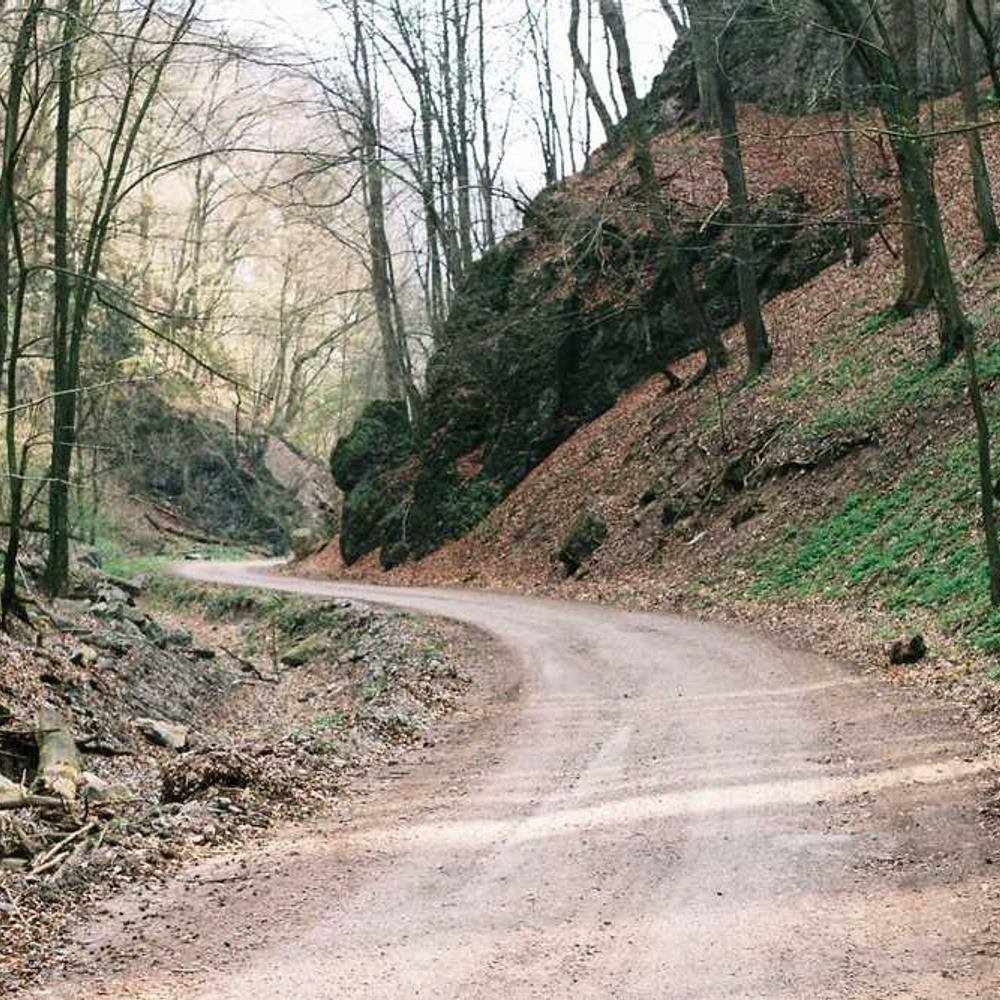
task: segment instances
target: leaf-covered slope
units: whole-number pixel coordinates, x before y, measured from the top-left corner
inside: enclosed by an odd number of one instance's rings
[[[855,656],[862,642],[884,641],[909,629],[926,631],[934,648],[1000,649],[1000,617],[991,609],[980,533],[974,431],[961,365],[934,368],[936,341],[933,310],[911,318],[896,317],[889,308],[898,284],[897,229],[891,225],[860,268],[841,262],[801,288],[778,296],[764,310],[776,349],[773,366],[758,384],[738,390],[739,364],[696,390],[677,391],[658,374],[624,396],[611,410],[575,433],[542,463],[470,535],[393,574],[394,582],[474,584],[614,598],[649,607],[756,607],[752,617],[827,629],[823,647]],[[994,430],[1000,427],[1000,259],[981,256],[961,139],[940,147],[936,163],[949,244],[967,310],[979,327],[980,362]],[[608,533],[592,556],[568,579],[558,555],[572,524],[587,512],[598,516]],[[983,135],[991,171],[1000,170],[1000,135]],[[690,374],[698,362],[694,358],[675,368],[678,375]],[[741,350],[739,328],[727,338],[737,356]],[[369,562],[355,572],[373,572]]]
[[[658,270],[659,240],[639,192],[629,149],[606,153],[585,172],[540,196],[527,210],[525,228],[478,262],[456,300],[429,367],[425,413],[410,447],[405,429],[398,437],[407,447],[372,451],[364,477],[344,479],[343,555],[350,562],[378,548],[387,567],[428,552],[469,530],[562,440],[613,405],[620,394],[696,348],[674,306],[671,276]],[[747,171],[751,176],[758,277],[765,300],[803,283],[841,257],[846,242],[833,117],[787,118],[744,109]],[[684,127],[657,137],[654,144],[657,162],[711,319],[722,328],[736,321],[738,296],[716,135]],[[889,198],[877,144],[861,144],[859,176],[873,217]],[[364,416],[343,447],[355,452],[378,434]]]

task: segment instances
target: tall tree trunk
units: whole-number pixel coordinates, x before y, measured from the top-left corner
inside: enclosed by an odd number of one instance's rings
[[[138,49],[145,32],[154,21],[158,0],[146,0],[141,18],[130,40],[125,59],[128,77],[104,160],[96,206],[88,231],[75,284],[63,373],[57,376],[65,387],[59,394],[54,411],[49,493],[49,523],[50,543],[45,575],[46,587],[53,596],[63,593],[68,583],[69,569],[69,517],[70,477],[77,430],[77,394],[80,388],[80,367],[83,342],[111,225],[118,208],[129,167],[141,132],[160,88],[163,76],[182,38],[191,25],[198,0],[189,0],[175,20],[166,44],[158,46],[156,55],[137,66]]]
[[[903,190],[908,196],[913,213],[911,225],[904,230],[920,236],[920,251],[925,261],[921,285],[931,290],[938,316],[939,362],[946,365],[961,351],[968,322],[961,308],[945,242],[940,210],[934,188],[931,168],[918,127],[915,98],[904,82],[912,71],[902,69],[890,32],[875,8],[865,7],[863,14],[852,0],[818,0],[837,30],[851,40],[853,55],[878,96]],[[869,23],[873,22],[878,35],[873,35]],[[895,0],[903,5],[911,0]],[[907,304],[901,295],[900,305]]]
[[[981,517],[989,572],[991,604],[995,607],[1000,605],[1000,545],[998,541],[992,468],[990,431],[978,376],[975,352],[975,339],[973,330],[970,324],[964,331],[963,350],[966,364],[968,389],[976,425]]]
[[[2,623],[6,627],[9,612],[20,612],[16,589],[22,512],[24,462],[18,455],[16,439],[17,371],[21,348],[21,333],[27,277],[17,229],[16,210],[16,176],[21,148],[21,108],[31,46],[43,0],[32,0],[22,17],[11,56],[4,126],[3,161],[0,171],[0,363],[7,362],[7,382],[6,445],[10,494],[9,533],[4,559],[4,574],[0,603]],[[13,239],[19,264],[18,289],[13,324],[10,317],[11,253]]]
[[[676,39],[680,39],[686,32],[686,29],[682,22],[678,13],[674,8],[672,0],[660,0],[660,5],[669,19],[674,30]]]
[[[452,137],[456,167],[459,236],[462,259],[463,276],[468,273],[473,261],[473,241],[471,203],[472,187],[470,167],[469,144],[470,132],[468,110],[468,94],[470,81],[468,51],[469,17],[470,8],[467,2],[463,10],[463,0],[453,0],[452,10],[454,23],[456,63],[454,129]]]
[[[896,309],[905,313],[920,310],[930,303],[933,293],[929,248],[920,221],[919,193],[912,174],[900,167],[900,219],[902,230],[903,283],[896,302]],[[883,40],[891,45],[898,68],[898,86],[893,101],[895,107],[894,118],[903,131],[914,134],[919,128],[919,113],[916,95],[918,84],[917,53],[917,27],[913,0],[892,0],[892,37]],[[905,140],[911,146],[914,140]],[[919,156],[926,158],[922,150]]]
[[[714,94],[721,132],[722,162],[734,227],[733,239],[737,255],[736,264],[741,313],[749,359],[748,378],[758,377],[773,356],[760,307],[760,301],[745,172],[742,157],[735,102],[729,80],[717,56],[714,71]],[[716,52],[721,52],[721,43],[717,40]]]
[[[690,26],[689,31],[699,96],[698,123],[703,128],[711,128],[718,122],[718,116],[714,93],[714,68],[717,61],[714,43],[714,32],[710,12],[705,5],[697,0],[684,0]]]
[[[477,12],[478,24],[478,69],[480,124],[483,162],[480,172],[481,201],[483,208],[484,240],[486,249],[493,249],[497,243],[494,198],[494,174],[489,95],[487,83],[486,31],[484,9],[484,0],[478,0]]]
[[[358,91],[357,125],[359,133],[359,151],[369,244],[369,267],[372,293],[379,330],[386,398],[408,402],[412,416],[418,413],[419,397],[411,378],[403,319],[396,297],[393,274],[392,251],[386,228],[386,212],[378,105],[374,71],[371,61],[367,31],[358,0],[353,0],[351,7],[354,33],[353,71]]]
[[[631,66],[631,55],[623,16],[617,0],[600,0],[601,15],[617,54],[618,74],[626,105],[629,128],[634,147],[634,161],[641,185],[657,224],[661,241],[663,266],[673,279],[682,317],[701,345],[706,357],[705,372],[710,371],[726,363],[726,353],[721,338],[708,319],[697,294],[689,265],[683,257],[672,229],[669,208],[657,176]]]
[[[985,249],[995,247],[1000,241],[1000,232],[998,228],[990,180],[984,156],[980,132],[977,127],[979,118],[975,71],[971,53],[968,16],[965,0],[956,0],[954,25],[959,79],[965,123],[969,127],[965,134],[972,176],[975,209]]]
[[[988,22],[984,23],[975,8],[975,0],[965,0],[966,14],[981,41],[985,56],[995,99],[1000,100],[1000,69],[997,58],[997,44],[993,33],[992,16],[988,16]],[[987,11],[991,12],[992,8],[987,5]]]
[[[571,0],[569,31],[569,41],[574,67],[583,82],[588,99],[598,117],[606,137],[610,136],[614,123],[597,87],[589,64],[580,49],[579,40],[580,0]]]
[[[848,219],[851,263],[856,266],[862,262],[868,254],[868,248],[860,218],[860,210],[853,137],[854,88],[855,66],[846,41],[841,47],[841,104],[843,128],[842,136],[845,195],[845,211]]]

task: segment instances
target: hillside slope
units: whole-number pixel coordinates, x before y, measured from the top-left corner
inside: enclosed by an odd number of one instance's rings
[[[890,225],[860,268],[838,263],[801,288],[775,297],[764,311],[777,350],[773,366],[758,384],[739,390],[743,359],[739,328],[726,333],[735,363],[717,379],[680,392],[660,374],[650,378],[556,449],[474,530],[419,562],[383,575],[371,557],[347,569],[332,548],[312,564],[314,571],[413,583],[429,582],[525,589],[754,620],[778,627],[803,643],[860,659],[884,660],[884,643],[910,629],[927,634],[941,676],[964,683],[972,674],[984,709],[1000,702],[993,656],[1000,651],[1000,615],[990,609],[978,517],[973,429],[961,365],[934,371],[935,321],[932,312],[901,320],[890,312],[900,269],[888,246],[898,246],[898,232]],[[982,371],[994,427],[1000,427],[1000,262],[995,255],[980,259],[962,144],[950,141],[938,150],[937,171],[952,257],[959,274],[965,307],[979,325]],[[558,555],[571,527],[589,512],[607,532],[593,556],[569,577]],[[1000,138],[988,131],[983,137],[992,171],[1000,169]],[[833,184],[834,139],[828,135],[827,182]],[[681,376],[693,374],[700,362],[693,357],[673,370]],[[981,685],[983,666],[994,677]]]
[[[469,530],[564,439],[612,406],[621,393],[689,354],[696,347],[675,303],[672,277],[659,267],[661,240],[639,188],[629,148],[604,151],[584,172],[543,193],[526,211],[526,226],[478,261],[457,297],[430,363],[424,411],[411,440],[405,440],[405,411],[393,416],[382,402],[366,413],[333,453],[333,473],[344,493],[342,552],[349,563],[378,548],[385,568],[418,557]],[[757,277],[762,297],[767,301],[803,284],[842,257],[847,243],[837,142],[838,116],[787,117],[746,108],[743,114],[745,156],[754,216]],[[721,329],[738,319],[735,259],[716,135],[681,126],[662,132],[653,140],[657,167],[675,213],[675,222],[713,322]],[[872,221],[890,204],[892,181],[881,146],[876,139],[858,143],[858,174]]]
[[[622,393],[699,347],[676,298],[674,275],[662,266],[665,236],[636,173],[627,131],[619,125],[580,173],[548,188],[521,209],[524,225],[475,263],[456,292],[429,362],[421,414],[410,428],[405,406],[380,403],[365,413],[332,454],[332,472],[344,493],[341,552],[348,564],[377,549],[384,569],[419,558],[470,530],[564,439],[609,408]],[[757,284],[763,302],[803,284],[842,257],[848,241],[843,165],[839,42],[809,3],[764,4],[752,0],[732,20],[732,88],[741,106],[739,130],[748,180]],[[737,253],[717,135],[692,128],[691,115],[698,99],[689,45],[680,42],[643,102],[643,121],[650,131],[655,166],[672,212],[671,228],[693,273],[706,314],[721,329],[738,319]],[[894,215],[894,162],[876,117],[868,112],[855,119],[855,184],[861,224],[873,228]],[[919,41],[918,91],[931,96],[951,77],[949,48],[933,30]],[[928,108],[928,121],[941,125],[955,114],[952,100]],[[865,104],[865,88],[857,87],[854,103]]]

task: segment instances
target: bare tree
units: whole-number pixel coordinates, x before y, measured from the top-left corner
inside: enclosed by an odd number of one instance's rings
[[[891,15],[891,30],[886,30],[876,11],[876,19],[881,43],[886,47],[887,57],[885,61],[886,79],[872,86],[893,86],[897,88],[891,100],[893,117],[903,131],[912,134],[919,130],[919,108],[917,102],[918,76],[918,37],[914,0],[892,0]],[[903,169],[900,164],[900,220],[902,232],[903,284],[896,302],[898,311],[907,312],[923,309],[933,298],[930,249],[921,227],[919,182],[916,169]],[[926,162],[928,154],[921,145],[918,151],[913,140],[899,139],[896,145]],[[852,55],[859,57],[870,53],[860,51],[864,43],[859,40],[853,42]],[[932,183],[929,165],[926,165],[926,183]],[[893,84],[887,81],[894,77]]]
[[[631,56],[624,19],[618,0],[600,0],[600,12],[616,50],[620,83],[626,103],[629,130],[634,148],[633,156],[644,194],[654,217],[662,249],[661,266],[668,271],[674,282],[681,314],[690,331],[697,339],[705,353],[704,374],[726,363],[726,353],[721,338],[708,319],[697,294],[689,264],[683,257],[672,227],[668,202],[658,179],[650,147],[642,105],[637,94],[631,64]]]
[[[998,64],[996,27],[993,11],[993,5],[990,1],[984,5],[985,11],[985,19],[981,17],[976,9],[975,0],[965,0],[966,14],[981,42],[990,76],[995,100],[1000,100],[1000,68]]]
[[[579,46],[580,0],[571,0],[569,31],[569,43],[575,71],[583,81],[587,97],[597,115],[606,136],[610,134],[614,124],[594,79],[589,63]]]
[[[24,136],[22,132],[22,104],[26,77],[32,55],[32,46],[43,5],[42,0],[32,0],[21,16],[11,57],[4,126],[3,161],[0,171],[0,359],[7,362],[7,382],[6,444],[10,498],[8,543],[5,551],[3,588],[0,602],[4,627],[10,612],[24,614],[17,596],[16,585],[23,500],[25,456],[18,454],[15,425],[18,402],[18,365],[27,276],[22,252],[16,215],[16,177]],[[15,313],[11,324],[10,306],[12,242],[19,265]]]
[[[525,0],[525,18],[538,95],[538,105],[534,123],[544,166],[545,185],[552,185],[562,178],[564,154],[562,131],[556,108],[556,78],[551,58],[552,48],[549,0]]]
[[[860,218],[859,192],[854,151],[854,121],[855,61],[851,58],[849,46],[845,40],[841,47],[841,114],[843,127],[842,134],[842,156],[844,168],[845,208],[849,230],[850,252],[851,263],[856,266],[862,262],[869,252]]]
[[[77,395],[80,384],[81,352],[111,226],[119,207],[129,167],[141,133],[158,94],[165,71],[193,21],[197,0],[190,0],[167,30],[167,38],[154,40],[150,54],[141,50],[151,31],[159,25],[157,0],[148,0],[126,48],[124,63],[124,88],[104,152],[100,186],[84,241],[79,265],[75,270],[72,302],[65,298],[58,300],[55,328],[67,330],[65,345],[55,342],[53,352],[55,395],[49,495],[49,549],[45,577],[50,594],[63,594],[68,581],[70,480],[77,429]],[[68,147],[68,135],[58,141]]]
[[[420,398],[413,380],[406,344],[406,328],[393,277],[393,254],[387,231],[383,164],[377,92],[371,54],[370,26],[366,23],[358,0],[352,0],[351,9],[354,36],[351,62],[357,97],[355,110],[363,192],[367,219],[372,291],[381,337],[386,387],[388,398],[407,401],[414,416],[419,412]]]
[[[908,51],[901,57],[903,39],[895,38],[875,7],[862,11],[853,0],[818,0],[836,29],[848,39],[852,54],[878,97],[900,178],[904,237],[904,286],[897,303],[901,308],[912,308],[926,299],[925,288],[933,297],[938,313],[939,361],[947,365],[961,351],[969,322],[961,308],[945,242],[940,210],[934,188],[931,166],[920,131],[917,106],[912,83],[914,70]],[[897,0],[897,22],[906,39],[912,36],[912,0]]]
[[[693,30],[688,32],[691,43],[699,96],[698,115],[698,122],[702,128],[712,128],[717,122],[718,118],[714,94],[714,68],[716,60],[711,34],[703,30]],[[684,8],[687,12],[689,24],[693,25],[698,16],[697,0],[684,0]],[[669,6],[668,0],[663,0],[664,6]]]
[[[975,211],[985,249],[994,248],[1000,241],[1000,229],[997,224],[990,179],[985,160],[979,127],[978,95],[976,89],[976,75],[971,52],[968,12],[965,0],[956,0],[954,23],[956,61],[965,122],[968,127],[965,134],[972,176]]]
[[[720,14],[712,0],[688,0],[691,17],[691,32],[693,37],[703,36],[701,49],[713,52],[712,73],[706,85],[711,87],[711,99],[719,119],[722,167],[727,186],[729,204],[732,217],[740,311],[748,352],[748,377],[752,379],[760,375],[771,359],[772,352],[761,311],[757,279],[751,215],[734,97],[725,65],[726,31],[729,23]]]

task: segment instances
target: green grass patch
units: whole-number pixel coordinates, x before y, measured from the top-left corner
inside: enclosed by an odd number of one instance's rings
[[[853,354],[842,359],[827,376],[814,379],[799,392],[801,396],[807,387],[812,395],[830,393],[830,403],[819,409],[799,428],[798,435],[804,438],[819,437],[840,430],[852,429],[869,424],[876,424],[905,407],[930,407],[961,396],[967,386],[964,365],[959,361],[943,368],[912,359],[900,359],[890,371],[877,370],[873,355]],[[980,378],[986,382],[1000,377],[1000,340],[979,338],[977,356]],[[857,390],[854,395],[849,395],[852,388]]]
[[[347,718],[345,712],[341,710],[336,710],[328,714],[316,718],[310,721],[309,728],[315,731],[326,731],[340,729],[345,723]]]
[[[887,489],[854,494],[819,524],[786,536],[774,551],[758,558],[752,568],[756,576],[749,593],[772,598],[818,596],[829,598],[850,597],[859,603],[872,598],[902,618],[913,609],[932,611],[945,629],[977,649],[1000,652],[1000,611],[990,606],[988,574],[979,525],[975,442],[971,432],[942,453],[926,457]]]

